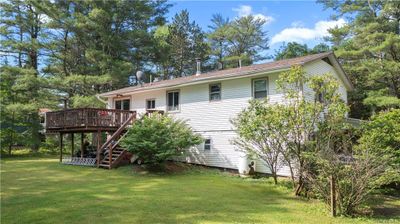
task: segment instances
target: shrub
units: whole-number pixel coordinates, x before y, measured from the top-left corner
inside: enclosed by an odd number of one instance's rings
[[[390,165],[385,171],[385,175],[382,175],[379,181],[378,181],[380,185],[391,185],[400,188],[400,109],[391,109],[393,110],[384,111],[372,117],[372,118],[369,122],[365,122],[362,127],[362,134],[360,140],[359,138],[360,147],[372,149],[373,152],[379,156],[384,156],[388,157],[386,162]]]
[[[185,149],[199,144],[203,141],[200,135],[194,134],[191,128],[182,120],[174,120],[173,118],[166,115],[152,116],[148,117],[146,116],[135,122],[133,126],[129,129],[127,134],[121,142],[122,146],[126,148],[126,149],[139,157],[145,163],[152,165],[158,165],[174,156],[182,155]]]

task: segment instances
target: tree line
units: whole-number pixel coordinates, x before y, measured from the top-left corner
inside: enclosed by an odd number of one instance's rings
[[[94,1],[46,0],[42,1],[28,0],[8,0],[0,2],[1,12],[1,84],[1,119],[1,136],[6,145],[19,144],[29,145],[32,149],[37,150],[40,144],[40,137],[37,133],[41,128],[38,113],[39,108],[56,109],[62,107],[104,107],[103,103],[96,98],[94,94],[137,84],[136,71],[141,70],[146,74],[144,78],[146,82],[153,78],[166,79],[194,74],[196,69],[196,59],[201,59],[203,72],[248,65],[267,58],[276,60],[333,50],[355,87],[355,91],[349,93],[350,117],[366,119],[380,111],[399,107],[400,65],[400,37],[399,33],[400,7],[398,1],[351,1],[345,2],[326,0],[316,1],[326,7],[334,10],[333,18],[345,17],[348,24],[328,30],[331,35],[322,43],[312,48],[300,43],[285,43],[273,56],[264,54],[269,47],[269,39],[262,19],[251,16],[229,19],[217,14],[211,18],[210,25],[206,31],[190,18],[189,12],[185,10],[178,13],[168,22],[166,14],[172,5],[164,0],[154,1],[132,1],[128,0]]]
[[[202,61],[202,68],[204,72],[212,70],[238,66],[238,60],[244,65],[251,64],[263,58],[260,52],[268,47],[268,39],[263,28],[265,21],[249,16],[230,20],[219,15],[214,16],[208,32],[203,31],[196,22],[191,20],[188,11],[184,10],[178,13],[168,23],[166,15],[171,5],[164,0],[154,1],[132,1],[128,0],[94,1],[47,0],[43,1],[27,0],[9,0],[0,2],[1,12],[1,99],[1,132],[2,142],[9,146],[20,144],[28,146],[35,151],[39,149],[40,139],[38,132],[41,128],[38,112],[40,108],[104,107],[103,103],[96,98],[94,94],[137,84],[136,71],[140,70],[145,73],[144,81],[148,82],[152,78],[167,79],[195,74],[197,58]]]

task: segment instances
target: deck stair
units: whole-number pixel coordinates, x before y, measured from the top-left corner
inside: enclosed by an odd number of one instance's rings
[[[121,147],[119,143],[127,133],[126,129],[132,122],[136,117],[136,113],[134,113],[128,118],[106,142],[102,145],[99,151],[97,156],[98,160],[97,165],[99,168],[103,168],[110,169],[117,167],[126,155],[127,151]]]

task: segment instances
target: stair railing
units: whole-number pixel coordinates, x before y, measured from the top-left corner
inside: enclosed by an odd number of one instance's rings
[[[134,111],[122,125],[118,128],[116,132],[114,132],[112,136],[101,146],[100,151],[96,152],[98,153],[97,157],[98,159],[97,163],[99,167],[100,161],[100,154],[101,154],[108,149],[109,162],[109,166],[111,169],[112,161],[112,153],[114,149],[119,142],[122,138],[122,137],[117,140],[125,129],[131,122],[135,117],[136,119],[136,112]]]

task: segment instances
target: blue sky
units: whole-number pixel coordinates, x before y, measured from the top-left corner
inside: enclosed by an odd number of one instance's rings
[[[345,24],[345,20],[341,19],[334,21],[329,17],[333,12],[329,10],[324,10],[322,5],[318,4],[314,1],[172,1],[172,6],[168,15],[170,22],[175,14],[185,9],[189,10],[190,19],[193,20],[202,27],[204,31],[208,31],[208,25],[210,25],[210,20],[213,14],[219,13],[226,17],[232,19],[236,17],[245,16],[251,14],[266,20],[266,24],[264,28],[268,33],[270,40],[270,49],[266,53],[270,55],[274,54],[275,50],[285,42],[295,41],[309,45],[311,47],[323,41],[322,37],[327,35],[327,29],[336,25],[340,26]]]

